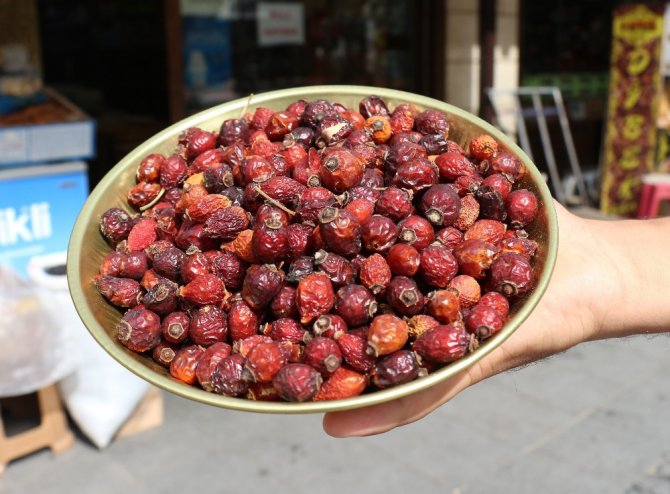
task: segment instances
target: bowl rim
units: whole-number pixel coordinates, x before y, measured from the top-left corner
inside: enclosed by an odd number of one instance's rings
[[[429,388],[465,370],[500,346],[521,324],[530,314],[546,291],[556,261],[558,245],[558,226],[556,212],[550,191],[539,171],[522,149],[499,129],[469,112],[440,100],[404,91],[368,86],[342,85],[314,85],[271,91],[226,102],[182,119],[146,140],[125,156],[104,176],[93,190],[79,213],[70,237],[68,249],[67,276],[70,294],[80,318],[91,335],[106,352],[122,365],[141,378],[162,389],[183,397],[214,406],[241,411],[288,414],[331,412],[365,407],[397,399]],[[533,291],[518,310],[505,324],[502,330],[488,340],[476,350],[455,362],[416,380],[394,387],[340,400],[298,403],[257,401],[220,395],[188,385],[156,372],[135,359],[119,344],[111,338],[95,318],[80,284],[81,276],[80,262],[68,262],[77,256],[95,207],[107,187],[119,179],[131,162],[136,164],[154,145],[172,138],[189,127],[198,126],[220,114],[238,110],[242,111],[249,106],[261,106],[266,102],[270,103],[279,98],[290,97],[312,100],[327,95],[355,96],[378,95],[385,99],[404,100],[419,106],[435,108],[470,122],[491,135],[519,158],[530,174],[545,207],[547,219],[547,253],[542,272]]]

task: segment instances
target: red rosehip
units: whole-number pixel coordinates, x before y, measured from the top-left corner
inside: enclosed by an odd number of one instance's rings
[[[338,254],[345,256],[353,256],[359,253],[362,245],[361,226],[353,214],[348,211],[339,209],[332,207],[328,207],[323,209],[319,215],[319,219],[320,223],[319,228],[321,236],[329,249]]]
[[[498,292],[492,291],[486,293],[480,298],[479,305],[485,305],[490,307],[497,311],[501,316],[504,320],[506,318],[509,312],[509,302],[505,296]]]
[[[420,254],[413,246],[408,244],[399,243],[392,246],[388,252],[386,259],[390,269],[394,275],[412,277],[417,273],[420,263]]]
[[[422,217],[417,215],[411,215],[404,219],[398,223],[398,240],[405,243],[413,246],[418,251],[422,250],[433,242],[435,238],[435,233],[433,227],[429,221]]]
[[[533,269],[529,261],[521,255],[514,253],[505,253],[498,256],[491,266],[490,275],[490,283],[493,289],[508,297],[511,297],[525,293],[531,289],[534,283],[534,274]]]
[[[458,266],[462,274],[469,275],[478,280],[483,278],[490,267],[498,253],[498,250],[496,246],[487,242],[477,239],[472,239],[464,241],[453,250],[453,254],[458,262]]]
[[[412,204],[412,197],[408,191],[395,187],[389,187],[383,191],[376,203],[374,212],[378,215],[385,216],[396,222],[401,220],[412,214],[414,208]]]
[[[363,244],[368,251],[375,252],[386,252],[396,241],[398,233],[397,227],[393,221],[389,218],[375,213],[367,222],[362,225],[361,232]]]
[[[419,205],[420,209],[428,220],[436,226],[449,226],[457,219],[460,212],[460,198],[457,192],[450,185],[444,184],[439,184],[428,188],[421,198]]]
[[[319,170],[319,176],[324,186],[332,191],[336,193],[341,193],[349,189],[358,184],[362,177],[365,167],[363,163],[350,151],[344,148],[328,148],[324,153],[322,157],[322,164]]]
[[[367,323],[377,310],[377,304],[374,297],[369,290],[361,285],[355,284],[351,284],[343,287],[338,290],[334,306],[334,312],[343,318],[346,323],[349,327],[359,326]]]
[[[513,228],[522,228],[533,222],[538,212],[538,202],[536,196],[530,191],[526,189],[518,189],[509,193],[505,202],[505,206],[507,214],[507,218]]]
[[[138,352],[144,352],[152,349],[160,343],[161,339],[161,325],[159,316],[155,313],[149,310],[143,309],[131,309],[126,312],[117,326],[117,337],[120,343],[129,349]]]
[[[301,402],[309,400],[319,391],[322,383],[322,377],[314,368],[306,364],[296,363],[286,364],[272,379],[273,386],[281,398],[287,401],[294,402]]]
[[[465,329],[459,326],[453,325],[440,325],[428,330],[417,338],[412,347],[415,352],[423,359],[440,364],[445,364],[453,362],[461,358],[467,353],[471,346],[471,337]]]
[[[426,372],[419,367],[415,353],[408,350],[399,350],[380,359],[376,364],[374,369],[371,374],[371,381],[378,389],[383,389],[403,384],[413,380]]]
[[[425,304],[423,295],[420,291],[415,281],[409,277],[403,276],[396,276],[392,278],[386,293],[386,300],[394,311],[399,314],[405,316],[412,316],[422,312]]]
[[[451,252],[444,246],[436,243],[427,247],[421,252],[421,256],[419,272],[424,280],[429,284],[435,287],[442,288],[447,287],[452,278],[457,274],[459,267],[457,260]]]
[[[504,320],[500,313],[494,309],[486,305],[476,304],[469,312],[465,320],[466,329],[471,333],[475,335],[481,340],[489,337],[501,330],[504,324]]]
[[[296,303],[300,318],[301,324],[308,324],[320,316],[329,312],[335,302],[335,296],[330,278],[322,273],[314,273],[309,275],[299,282],[296,292]]]

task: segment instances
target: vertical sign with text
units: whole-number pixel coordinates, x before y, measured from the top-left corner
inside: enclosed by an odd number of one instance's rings
[[[619,7],[614,12],[607,127],[605,140],[601,202],[601,209],[607,213],[631,217],[636,213],[641,185],[641,176],[654,168],[657,136],[656,117],[660,84],[660,70],[661,44],[663,32],[663,6],[637,4]]]

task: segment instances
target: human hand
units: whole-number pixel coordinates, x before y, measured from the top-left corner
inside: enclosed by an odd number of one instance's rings
[[[620,233],[619,222],[588,221],[577,217],[556,203],[560,236],[557,260],[554,272],[545,294],[529,317],[505,342],[471,367],[439,384],[415,394],[384,403],[364,408],[326,414],[323,423],[324,430],[332,436],[341,437],[378,434],[415,421],[425,416],[471,385],[504,371],[530,363],[566,350],[580,342],[617,335],[603,331],[605,323],[612,330],[623,331],[622,318],[612,314],[611,304],[623,298],[623,278],[626,274],[616,253],[606,247],[610,238],[615,244]],[[626,246],[618,242],[620,248]]]

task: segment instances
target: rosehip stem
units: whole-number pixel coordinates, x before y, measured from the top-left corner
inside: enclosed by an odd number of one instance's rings
[[[240,117],[241,118],[244,116],[247,111],[247,110],[254,95],[253,93],[250,93],[245,105],[242,110]]]
[[[138,209],[142,212],[149,209],[159,202],[162,197],[165,193],[166,192],[165,188],[161,187],[161,188],[157,195],[152,201]]]
[[[255,188],[256,192],[263,197],[266,201],[284,211],[290,215],[295,216],[296,212],[288,208],[280,202],[276,200],[271,197],[261,189],[259,185],[256,185]]]

